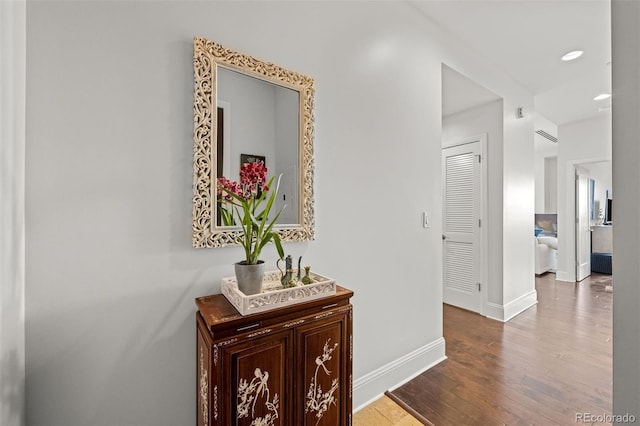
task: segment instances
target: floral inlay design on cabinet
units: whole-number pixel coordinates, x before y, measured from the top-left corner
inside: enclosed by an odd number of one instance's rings
[[[338,342],[331,347],[329,346],[330,338],[325,343],[323,349],[323,354],[315,358],[316,368],[308,390],[306,400],[305,413],[312,412],[316,412],[317,421],[316,425],[318,425],[324,414],[329,408],[331,404],[336,405],[336,401],[333,395],[339,387],[338,378],[333,378],[330,388],[325,393],[318,381],[318,374],[321,368],[327,376],[331,376],[331,371],[329,371],[325,365],[326,362],[332,359],[332,353],[338,346]]]
[[[207,370],[204,366],[204,361],[203,348],[201,345],[200,350],[200,399],[202,407],[201,406],[203,424],[206,426],[208,425],[208,411],[207,406],[208,402],[208,375]]]
[[[237,419],[246,418],[251,416],[252,421],[251,426],[274,426],[275,422],[278,418],[279,401],[278,394],[274,394],[273,399],[270,401],[270,393],[268,385],[269,374],[266,370],[264,374],[260,368],[255,368],[254,375],[250,383],[245,379],[240,378],[237,395],[238,400],[237,409]],[[264,398],[266,408],[270,412],[263,417],[255,418],[255,408],[258,398]]]

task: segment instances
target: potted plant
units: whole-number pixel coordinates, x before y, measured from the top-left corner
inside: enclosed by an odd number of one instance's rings
[[[245,260],[235,263],[235,272],[238,283],[239,290],[247,295],[261,292],[264,273],[264,261],[259,258],[262,250],[271,240],[275,244],[280,258],[284,258],[284,252],[279,234],[273,231],[273,227],[285,206],[269,221],[269,215],[278,191],[280,176],[275,188],[272,188],[275,176],[266,181],[267,169],[262,161],[243,164],[240,171],[240,183],[224,177],[218,178],[217,185],[218,201],[222,204],[220,208],[222,223],[227,226],[233,226],[239,224],[242,232],[238,241],[243,247],[245,251]]]

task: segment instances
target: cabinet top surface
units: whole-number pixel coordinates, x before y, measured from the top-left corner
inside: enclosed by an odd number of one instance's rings
[[[316,309],[320,309],[325,306],[333,304],[340,305],[347,305],[350,298],[354,295],[352,291],[337,285],[336,294],[325,298],[318,299],[268,311],[244,316],[240,314],[226,298],[223,294],[218,294],[201,297],[194,299],[199,311],[207,325],[210,329],[228,324],[234,324],[242,322],[259,320]]]

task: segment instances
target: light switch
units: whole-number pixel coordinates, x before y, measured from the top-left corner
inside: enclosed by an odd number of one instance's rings
[[[430,228],[430,218],[427,212],[425,212],[427,211],[423,212],[423,227],[426,228]]]

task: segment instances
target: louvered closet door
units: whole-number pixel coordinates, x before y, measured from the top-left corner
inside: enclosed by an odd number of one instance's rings
[[[443,149],[443,208],[443,299],[445,303],[480,313],[482,301],[480,279],[480,216],[481,178],[479,158],[481,153],[480,141]]]

